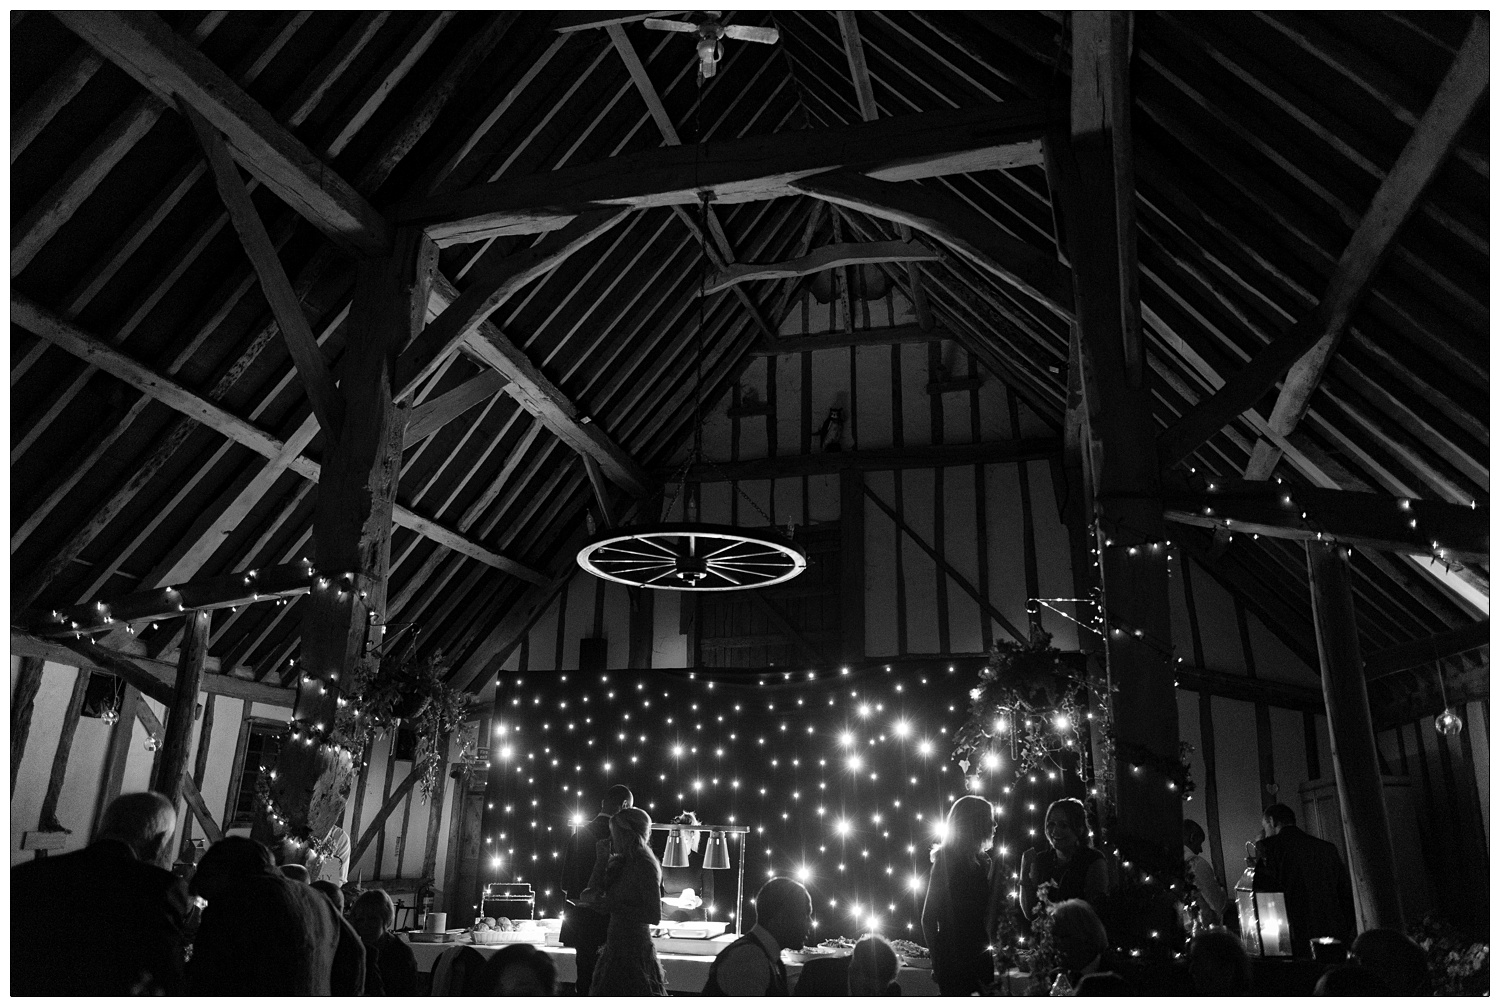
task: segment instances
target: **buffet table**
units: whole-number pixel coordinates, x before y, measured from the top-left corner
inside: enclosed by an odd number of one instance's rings
[[[715,956],[659,953],[669,992],[689,994],[702,992]],[[929,970],[902,967],[897,977],[905,995],[920,996],[935,996],[938,992]],[[544,950],[555,964],[558,983],[573,983],[576,978],[576,952],[572,947],[544,946]],[[446,950],[453,947],[453,943],[409,943],[421,973],[430,975],[437,958]],[[468,945],[487,958],[509,945]],[[786,969],[790,985],[794,988],[802,965],[787,962]]]

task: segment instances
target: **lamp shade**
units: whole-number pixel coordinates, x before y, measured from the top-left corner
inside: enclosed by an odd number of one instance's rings
[[[681,829],[674,829],[669,833],[662,863],[662,867],[680,868],[689,866],[689,850]]]
[[[719,870],[730,868],[729,849],[726,835],[720,831],[715,831],[711,835],[702,866],[706,869]]]

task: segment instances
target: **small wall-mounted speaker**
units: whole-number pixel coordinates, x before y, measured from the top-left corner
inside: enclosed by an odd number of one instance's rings
[[[584,638],[580,640],[579,659],[579,671],[604,671],[607,667],[607,640],[603,638]]]

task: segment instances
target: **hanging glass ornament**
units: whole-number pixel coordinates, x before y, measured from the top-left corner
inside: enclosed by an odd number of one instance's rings
[[[111,727],[115,726],[119,720],[119,712],[117,708],[113,707],[108,707],[101,712],[101,719],[106,726]]]
[[[1445,707],[1443,711],[1435,720],[1435,727],[1438,733],[1445,736],[1456,736],[1463,730],[1463,720],[1450,708]]]
[[[1448,701],[1446,691],[1442,661],[1437,661],[1439,691],[1444,707],[1442,712],[1435,720],[1435,728],[1440,735],[1447,736],[1455,736],[1463,730],[1463,721],[1453,710]]]
[[[148,735],[148,736],[144,743],[144,747],[147,752],[155,752],[158,748],[158,742],[154,735]]]

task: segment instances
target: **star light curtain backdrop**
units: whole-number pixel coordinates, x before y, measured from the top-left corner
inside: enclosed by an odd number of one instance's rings
[[[731,863],[738,866],[739,842],[746,842],[746,901],[768,877],[781,874],[806,883],[813,897],[816,940],[871,931],[921,940],[920,915],[930,869],[929,853],[953,800],[974,792],[996,803],[998,847],[1012,872],[1026,847],[1044,842],[1042,824],[1048,802],[1065,794],[1067,773],[1043,766],[1019,778],[1005,771],[966,774],[952,761],[953,735],[966,717],[973,672],[941,660],[920,666],[783,670],[731,675],[682,670],[524,673],[500,676],[492,725],[480,868],[480,881],[525,881],[534,887],[539,915],[556,916],[564,906],[559,881],[565,847],[575,827],[596,815],[600,797],[609,786],[623,782],[656,823],[692,809],[703,823],[748,825],[748,837],[731,837]],[[736,908],[721,898],[708,917],[732,922]]]

